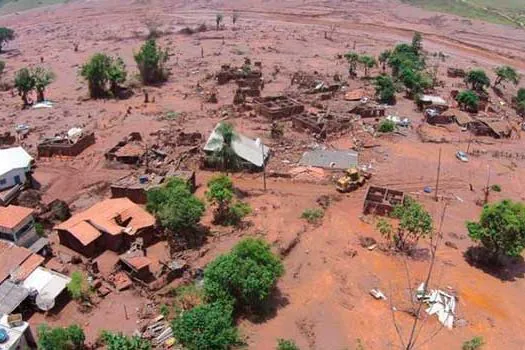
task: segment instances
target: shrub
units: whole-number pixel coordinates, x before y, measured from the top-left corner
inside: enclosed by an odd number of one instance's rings
[[[395,122],[391,121],[392,120],[385,119],[380,122],[378,126],[378,131],[382,133],[389,133],[394,131],[395,129]]]
[[[139,70],[142,81],[145,85],[149,85],[161,83],[167,80],[168,76],[168,72],[164,66],[168,59],[168,54],[167,50],[163,50],[159,47],[158,47],[155,39],[149,39],[144,43],[139,52],[134,55],[135,61]]]
[[[260,239],[248,238],[238,243],[229,253],[219,256],[206,267],[204,275],[204,289],[206,297],[211,301],[232,302],[239,307],[257,310],[267,299],[275,286],[279,277],[284,273],[283,266],[279,258],[272,253],[269,245]]]
[[[484,88],[490,86],[490,80],[483,69],[474,69],[474,70],[470,70],[467,74],[465,78],[466,83],[471,85],[472,90],[479,91],[483,91]]]
[[[187,184],[182,180],[178,178],[173,178],[168,181],[166,185],[161,187],[155,188],[147,192],[147,210],[156,215],[162,225],[173,231],[184,230],[192,230],[196,228],[204,212],[204,203],[192,194]]]
[[[84,348],[85,336],[82,328],[77,325],[72,325],[68,327],[63,327],[51,328],[44,324],[43,324],[38,327],[37,333],[38,335],[38,349],[43,350],[80,350]]]
[[[479,99],[478,95],[474,92],[470,90],[465,90],[467,91],[462,91],[457,95],[456,99],[460,105],[462,109],[470,111],[477,111],[479,103]]]
[[[501,186],[497,184],[493,184],[491,187],[491,190],[495,192],[501,192]]]
[[[45,231],[44,226],[40,223],[35,223],[35,230],[38,236],[43,237],[45,236]]]
[[[375,88],[376,96],[379,100],[379,101],[383,103],[387,103],[392,104],[395,100],[395,95],[396,91],[394,83],[391,77],[385,74],[378,76],[375,80]]]
[[[0,27],[0,53],[1,53],[6,42],[7,43],[9,41],[14,40],[15,36],[15,32],[12,29],[4,27]]]
[[[485,205],[478,222],[467,222],[467,228],[471,239],[482,244],[489,252],[494,259],[498,259],[500,255],[515,256],[519,256],[525,247],[525,205],[520,202],[514,202],[510,200],[504,200],[497,203]]]
[[[277,347],[276,350],[299,350],[299,348],[295,343],[293,340],[283,339],[278,339]]]
[[[505,66],[496,67],[495,72],[497,76],[494,86],[499,86],[502,82],[507,81],[505,82],[510,82],[515,85],[519,85],[518,84],[520,80],[520,76],[518,72],[513,68],[509,66],[503,65]]]
[[[376,226],[380,233],[383,237],[389,240],[392,238],[393,228],[390,222],[383,218],[380,218],[377,223]],[[367,244],[368,247],[371,244]]]
[[[397,229],[392,236],[393,242],[397,250],[404,251],[408,251],[418,244],[419,239],[428,236],[433,231],[433,224],[431,215],[424,209],[422,205],[418,203],[410,197],[406,197],[403,204],[395,206],[391,216],[399,220],[399,224]]]
[[[152,345],[148,340],[135,336],[130,337],[126,336],[121,333],[116,334],[107,331],[103,331],[101,337],[103,343],[107,346],[107,350],[152,350]]]
[[[240,223],[244,217],[251,213],[251,207],[246,203],[234,200],[233,184],[230,178],[224,175],[219,175],[212,178],[208,183],[208,191],[206,192],[206,196],[209,202],[216,207],[214,214],[214,221],[219,224],[226,225],[236,225]]]
[[[481,348],[484,344],[484,340],[483,337],[479,336],[477,336],[469,340],[464,342],[462,346],[462,350],[477,350]]]
[[[217,302],[215,303],[201,305],[182,313],[182,315],[174,320],[172,326],[175,338],[188,350],[227,350],[239,342],[238,332],[233,323],[233,307],[226,303]]]
[[[318,224],[323,219],[324,215],[324,211],[320,208],[313,208],[309,209],[305,209],[301,215],[301,218],[306,220],[308,223],[313,224]]]
[[[91,98],[99,98],[108,97],[110,90],[113,94],[113,97],[117,97],[118,85],[124,83],[127,75],[124,64],[121,58],[114,58],[101,53],[97,53],[90,58],[90,60],[81,67],[80,74],[88,82],[88,86]],[[108,89],[108,82],[110,86]]]
[[[76,271],[71,274],[71,281],[67,285],[67,289],[73,299],[78,300],[84,300],[88,299],[91,293],[91,289],[84,275],[80,271]]]
[[[0,60],[0,78],[1,78],[4,72],[6,66],[5,62]]]

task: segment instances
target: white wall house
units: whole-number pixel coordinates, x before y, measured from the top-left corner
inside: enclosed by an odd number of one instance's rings
[[[0,191],[14,186],[18,184],[25,184],[27,180],[27,175],[31,170],[33,159],[22,147],[13,147],[15,148],[1,149],[0,152]]]
[[[19,246],[29,248],[33,243],[37,241],[39,237],[36,231],[34,219],[33,215],[34,211],[33,209],[11,205],[7,207],[0,207],[0,238],[14,243]]]

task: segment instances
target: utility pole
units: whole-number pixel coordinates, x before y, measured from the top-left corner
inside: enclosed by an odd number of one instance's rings
[[[266,193],[267,188],[266,179],[266,167],[264,149],[264,145],[261,140],[261,152],[262,158],[263,176],[263,182],[264,190]]]
[[[441,166],[441,147],[439,150],[439,154],[437,171],[436,186],[435,197],[435,201],[438,202],[438,195],[439,185]]]
[[[487,204],[488,202],[489,194],[490,190],[489,185],[490,187],[490,164],[488,167],[487,183],[486,183],[484,200],[484,204]]]
[[[472,140],[472,134],[471,134],[469,139],[467,148],[466,152],[468,156],[469,152]]]

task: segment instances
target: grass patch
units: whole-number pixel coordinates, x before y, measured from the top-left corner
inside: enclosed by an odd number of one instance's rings
[[[464,342],[462,346],[462,350],[476,350],[481,349],[484,344],[484,340],[483,337],[479,336],[477,336],[469,340]]]
[[[306,220],[308,223],[313,224],[319,224],[324,216],[324,212],[322,209],[318,208],[315,208],[311,209],[307,209],[301,214],[301,218]]]

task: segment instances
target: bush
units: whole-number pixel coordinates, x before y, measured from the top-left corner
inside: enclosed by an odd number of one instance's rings
[[[378,131],[382,133],[389,133],[394,131],[395,129],[395,124],[393,121],[385,119],[380,122],[378,126]]]
[[[38,349],[43,350],[80,350],[84,348],[85,336],[82,328],[77,325],[72,325],[68,327],[63,327],[51,328],[44,324],[39,326],[37,331],[38,339]]]
[[[201,305],[183,313],[182,315],[174,320],[172,326],[175,338],[188,350],[227,350],[239,342],[238,332],[233,323],[233,307],[228,304],[218,302],[214,303]]]
[[[103,343],[107,346],[107,350],[151,350],[152,346],[150,342],[137,336],[130,337],[126,336],[121,333],[116,334],[107,331],[103,331],[101,337]]]
[[[380,102],[385,103],[392,104],[395,100],[395,95],[396,91],[394,83],[391,77],[384,74],[377,77],[375,81],[375,88],[376,96]]]
[[[322,219],[323,219],[324,215],[324,211],[320,208],[315,208],[311,209],[305,209],[301,215],[301,218],[306,220],[308,223],[313,224],[319,224]]]
[[[168,52],[163,50],[159,47],[158,47],[155,39],[149,39],[144,43],[139,52],[134,55],[135,61],[139,70],[142,81],[145,85],[149,85],[161,83],[167,80],[168,74],[165,65],[168,59]]]
[[[229,253],[219,256],[206,267],[204,275],[204,289],[206,297],[211,301],[232,302],[238,307],[252,309],[258,309],[266,301],[276,284],[278,279],[284,272],[282,263],[271,251],[270,246],[265,242],[259,239],[247,238],[238,243]]]
[[[514,202],[510,200],[504,200],[497,203],[485,205],[478,222],[467,222],[467,229],[472,240],[479,242],[486,248],[493,259],[497,259],[500,255],[515,256],[519,256],[525,247],[525,205],[520,202]]]
[[[501,192],[501,186],[497,184],[495,184],[491,186],[491,190],[495,192]]]
[[[470,90],[465,90],[467,91],[462,91],[457,95],[456,99],[462,108],[462,109],[475,112],[478,108],[479,103],[479,99],[478,95],[474,92]]]
[[[408,252],[415,246],[416,246],[420,238],[423,238],[431,234],[433,227],[433,223],[431,215],[423,208],[423,206],[410,197],[406,197],[404,203],[395,207],[392,213],[393,217],[399,220],[399,224],[396,232],[392,236],[393,242],[397,250]]]
[[[198,288],[195,284],[191,284],[187,285],[184,285],[177,288],[173,291],[175,295],[174,301],[175,309],[177,312],[189,310],[197,306],[202,304],[204,299],[204,294],[202,288]]]
[[[470,70],[467,74],[465,78],[466,83],[471,85],[472,90],[479,91],[483,91],[484,88],[490,86],[490,80],[483,69],[474,69],[474,70]]]
[[[496,67],[495,72],[497,76],[494,86],[499,86],[502,82],[507,81],[505,82],[510,82],[515,85],[519,85],[518,84],[520,80],[520,76],[518,72],[513,68],[509,66],[503,65],[505,66]]]
[[[35,230],[38,236],[43,237],[45,236],[45,231],[44,226],[40,223],[36,222],[34,226],[35,228]]]
[[[293,340],[283,339],[278,339],[278,342],[276,350],[299,350],[299,348],[295,343]]]
[[[91,289],[84,275],[80,271],[76,271],[71,274],[71,281],[67,285],[67,289],[73,299],[78,300],[84,300],[88,299],[91,293]]]
[[[0,27],[0,53],[1,53],[6,42],[7,43],[9,41],[14,40],[15,36],[14,30],[4,27]]]
[[[223,225],[237,225],[241,222],[243,218],[251,213],[251,207],[246,203],[234,200],[233,184],[230,178],[224,175],[219,175],[212,178],[208,183],[208,191],[206,192],[206,196],[209,202],[216,207],[214,214],[214,222]]]
[[[127,75],[124,64],[121,58],[114,58],[101,53],[97,53],[90,58],[90,60],[81,67],[80,74],[88,82],[88,86],[91,98],[100,98],[107,97],[111,91],[113,93],[113,97],[118,97],[117,92],[120,84],[124,83]]]
[[[162,225],[173,231],[184,230],[192,230],[196,228],[204,212],[204,206],[203,202],[193,195],[185,182],[178,178],[173,178],[168,181],[166,185],[162,187],[155,188],[147,192],[147,210],[156,215]]]
[[[462,350],[477,350],[481,348],[484,344],[484,340],[483,337],[479,336],[477,336],[469,340],[464,342],[462,346]]]

